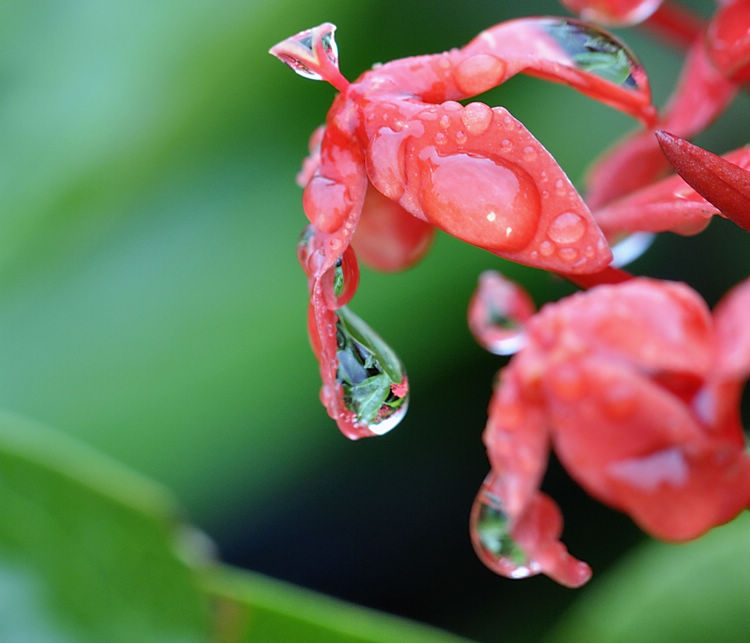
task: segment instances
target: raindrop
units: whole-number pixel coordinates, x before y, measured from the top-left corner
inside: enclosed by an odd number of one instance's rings
[[[545,18],[534,21],[548,35],[553,38],[562,51],[560,62],[564,62],[582,71],[593,75],[631,91],[648,93],[647,77],[640,63],[626,45],[607,32],[593,25],[570,19]]]
[[[455,139],[457,143],[457,144],[462,145],[467,142],[467,135],[462,131],[458,131],[455,135]]]
[[[584,236],[587,225],[581,216],[573,212],[564,212],[556,217],[549,226],[547,233],[551,240],[557,243],[564,244],[569,244],[577,242]]]
[[[361,319],[343,306],[336,311],[337,359],[338,365],[336,379],[341,386],[344,407],[355,415],[356,423],[367,427],[373,434],[382,435],[396,426],[404,416],[407,410],[409,393],[407,380],[402,364],[391,348]]]
[[[495,271],[485,271],[480,275],[478,287],[470,303],[468,313],[468,325],[477,342],[487,350],[498,355],[510,355],[521,349],[525,342],[524,324],[534,315],[535,306],[525,291],[516,284]]]
[[[462,153],[440,157],[434,149],[426,159],[422,175],[421,204],[428,221],[463,240],[483,248],[501,251],[515,251],[527,246],[535,234],[541,211],[541,199],[534,181],[528,173],[514,163]],[[495,217],[488,217],[493,212]]]
[[[461,117],[464,125],[468,133],[475,136],[483,134],[490,126],[492,119],[492,109],[487,105],[480,102],[472,102],[465,107]]]
[[[477,554],[484,564],[500,575],[511,578],[523,578],[540,573],[539,564],[531,560],[511,535],[511,525],[508,517],[503,510],[501,500],[493,491],[494,474],[490,473],[483,483],[472,507],[470,521],[470,531],[472,543]]]
[[[536,159],[537,155],[536,151],[533,146],[525,146],[522,151],[522,155],[524,160],[528,162],[532,162]]]

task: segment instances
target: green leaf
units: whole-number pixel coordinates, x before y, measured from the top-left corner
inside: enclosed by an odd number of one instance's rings
[[[359,421],[367,423],[371,422],[377,415],[381,407],[385,402],[390,392],[391,381],[385,373],[381,373],[365,380],[351,387],[349,394],[352,399],[352,405]]]
[[[206,601],[197,588],[191,567],[178,555],[181,532],[171,500],[160,488],[99,455],[51,431],[15,417],[0,414],[0,608],[0,641],[132,641],[187,642],[207,640],[208,616]]]
[[[750,557],[748,553],[748,536],[750,532],[750,515],[746,512],[731,523],[715,529],[697,541],[680,545],[652,542],[640,548],[601,578],[595,577],[557,629],[551,640],[585,642],[673,641],[688,642],[745,640],[750,629],[750,617],[747,607],[750,602]]]
[[[206,577],[205,587],[217,605],[216,640],[220,643],[234,643],[242,641],[262,641],[266,643],[301,641],[308,643],[337,643],[345,641],[375,642],[406,641],[410,643],[452,641],[460,640],[445,632],[403,619],[356,606],[256,574],[223,568]]]

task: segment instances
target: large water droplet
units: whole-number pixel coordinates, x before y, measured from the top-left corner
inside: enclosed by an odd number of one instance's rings
[[[490,473],[485,480],[473,504],[470,520],[470,532],[473,545],[477,554],[484,564],[497,573],[510,578],[523,578],[540,573],[539,565],[532,561],[512,537],[510,522],[502,507],[500,499],[492,490],[494,475]]]
[[[355,415],[357,423],[366,426],[372,433],[380,435],[389,431],[397,425],[406,413],[408,402],[408,382],[401,362],[389,346],[362,320],[343,306],[336,311],[337,351],[338,367],[336,377],[342,389],[344,406]]]
[[[468,317],[469,328],[479,344],[492,353],[500,355],[510,355],[521,349],[525,342],[524,325],[534,314],[535,307],[527,293],[516,284],[495,271],[485,271],[480,275],[479,284],[469,306]]]
[[[541,210],[541,198],[533,180],[527,172],[512,162],[461,153],[441,157],[433,147],[425,150],[421,156],[427,160],[422,177],[421,205],[428,220],[454,236],[484,248],[503,251],[517,251],[526,246],[535,234]]]
[[[607,32],[592,25],[574,20],[558,19],[540,19],[538,24],[568,56],[572,64],[579,69],[632,91],[648,91],[647,77],[641,65],[632,52],[621,42]]]

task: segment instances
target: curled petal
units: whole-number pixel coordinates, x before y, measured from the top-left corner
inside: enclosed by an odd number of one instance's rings
[[[360,259],[366,264],[375,269],[387,272],[399,271],[411,266],[421,259],[428,250],[434,237],[435,230],[433,226],[409,214],[396,202],[384,196],[370,184],[368,189],[359,223],[352,240],[353,245]]]
[[[730,219],[746,230],[750,231],[750,171],[741,166],[750,166],[750,147],[742,148],[722,158],[665,131],[658,131],[656,135],[663,152],[680,176],[701,195],[718,209],[722,215]]]
[[[562,4],[571,11],[580,15],[583,20],[590,21],[609,26],[628,26],[643,22],[657,10],[663,0],[561,0]]]
[[[720,8],[709,26],[706,37],[709,56],[719,71],[737,83],[744,83],[750,81],[750,0],[735,0]]]
[[[559,539],[562,529],[562,519],[558,506],[542,492],[535,494],[522,516],[512,522],[504,512],[500,498],[493,492],[497,476],[491,472],[485,480],[472,507],[470,522],[470,532],[473,545],[478,556],[486,566],[496,573],[509,578],[523,578],[542,573],[567,587],[579,587],[590,579],[591,571],[588,565],[572,557]]]
[[[468,325],[478,343],[490,352],[501,355],[513,354],[523,346],[523,331],[525,323],[533,316],[536,308],[528,293],[516,283],[503,277],[498,271],[485,271],[480,275],[478,287],[471,300],[468,312]]]
[[[548,351],[554,350],[563,356],[583,353],[604,356],[616,363],[626,364],[650,371],[664,371],[690,374],[702,378],[710,371],[713,361],[713,328],[710,313],[704,301],[691,289],[683,284],[642,278],[634,278],[621,284],[601,286],[586,292],[577,293],[557,303],[545,305],[527,326],[529,342]]]
[[[368,170],[373,183],[384,195],[398,199],[403,209],[461,239],[517,262],[565,273],[597,272],[609,264],[611,256],[607,243],[583,201],[555,160],[527,130],[503,108],[474,103],[464,107],[458,103],[447,102],[423,110],[398,131],[383,127],[368,150]]]
[[[552,435],[555,451],[568,472],[593,495],[614,507],[630,512],[633,505],[611,482],[608,472],[613,463],[680,445],[705,441],[704,433],[679,395],[694,393],[702,382],[699,378],[676,374],[662,385],[660,380],[627,369],[601,356],[581,359],[569,359],[550,367],[545,377],[544,387],[548,421],[554,427]]]
[[[577,20],[553,17],[522,18],[502,23],[483,32],[460,52],[469,59],[480,56],[492,56],[506,62],[505,78],[520,72],[567,84],[592,98],[638,118],[648,125],[653,124],[657,113],[651,104],[650,88],[645,71],[632,52],[613,35],[597,27]]]
[[[303,161],[302,167],[296,178],[296,182],[300,187],[304,188],[320,166],[320,147],[325,131],[325,126],[322,125],[314,130],[309,140],[309,155]]]
[[[493,485],[494,491],[499,497],[507,514],[514,520],[521,515],[539,487],[548,456],[549,438],[542,410],[535,402],[524,395],[524,387],[518,379],[518,369],[512,361],[502,372],[490,403],[487,423],[483,436],[484,442],[493,471],[502,472]]]

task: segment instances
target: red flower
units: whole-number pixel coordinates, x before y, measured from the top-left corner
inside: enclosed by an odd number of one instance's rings
[[[461,50],[395,61],[366,72],[351,85],[339,73],[333,25],[326,23],[281,42],[270,51],[305,77],[328,80],[340,91],[328,115],[326,125],[311,136],[310,153],[297,179],[305,188],[302,205],[311,222],[300,245],[300,258],[309,279],[311,301],[310,332],[323,380],[322,398],[329,413],[350,439],[383,433],[406,407],[406,379],[399,361],[380,339],[363,353],[360,341],[342,339],[352,327],[343,318],[353,314],[342,308],[356,290],[357,261],[351,248],[372,267],[384,270],[401,270],[418,260],[428,248],[436,226],[461,239],[512,260],[568,274],[598,273],[607,267],[612,257],[605,239],[584,202],[554,159],[506,109],[475,102],[464,107],[457,101],[486,91],[521,71],[567,84],[586,94],[651,123],[655,117],[645,73],[629,52],[609,34],[578,21],[554,18],[529,18],[501,24],[487,30]],[[343,284],[341,293],[333,291],[338,278]]]
[[[695,538],[712,527],[728,521],[750,503],[750,463],[739,418],[739,396],[750,369],[750,279],[736,288],[718,305],[712,318],[700,296],[683,284],[638,278],[618,285],[602,286],[544,307],[525,327],[525,346],[503,371],[491,402],[484,436],[492,471],[479,493],[472,514],[472,537],[480,558],[496,572],[513,578],[543,572],[564,585],[578,586],[590,578],[588,567],[572,558],[558,540],[562,524],[557,507],[538,490],[551,447],[567,470],[591,495],[631,516],[642,528],[660,539],[679,541]]]

